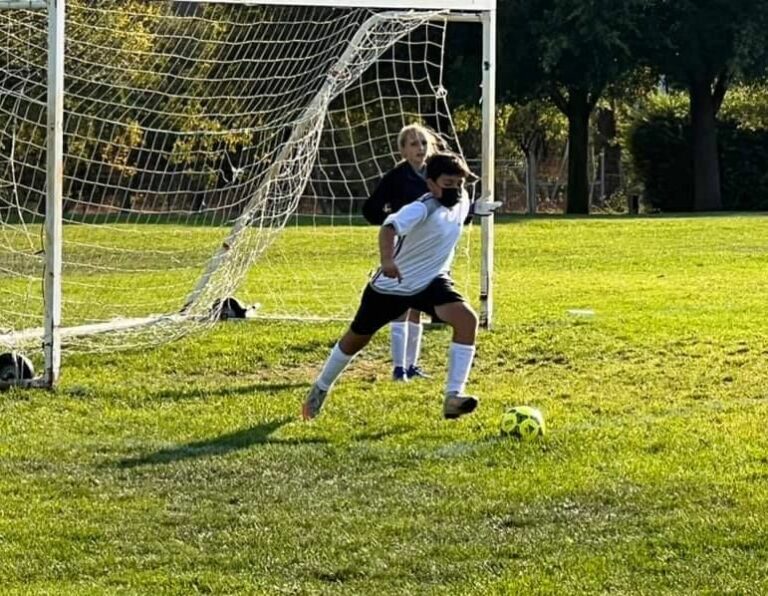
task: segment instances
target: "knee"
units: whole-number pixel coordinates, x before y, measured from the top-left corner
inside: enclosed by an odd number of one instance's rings
[[[479,320],[477,314],[472,310],[468,308],[467,325],[467,330],[472,336],[473,340],[475,338],[479,324]]]
[[[454,318],[453,325],[455,336],[462,339],[465,343],[470,343],[474,341],[479,323],[478,317],[474,311],[467,306],[460,315]]]
[[[479,324],[479,320],[477,315],[473,309],[468,306],[466,306],[460,318],[461,323],[464,329],[470,330],[474,333],[477,329]]]
[[[349,330],[341,339],[338,344],[341,351],[348,356],[354,356],[367,345],[370,339],[370,336],[359,335]]]
[[[479,325],[479,320],[478,316],[475,312],[475,311],[470,308],[468,308],[470,320],[471,327],[476,331]]]

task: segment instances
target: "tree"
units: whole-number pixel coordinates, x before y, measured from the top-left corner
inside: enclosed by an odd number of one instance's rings
[[[587,169],[589,118],[599,99],[609,85],[635,66],[636,62],[632,49],[637,42],[639,27],[644,21],[644,11],[648,0],[507,0],[499,5],[501,29],[499,56],[499,91],[507,98],[519,101],[545,97],[550,99],[567,118],[569,126],[569,149],[567,213],[589,213],[589,189]]]
[[[643,47],[651,64],[674,86],[678,85],[688,91],[690,102],[690,117],[692,134],[694,209],[698,211],[719,210],[722,205],[720,171],[718,153],[716,118],[728,89],[734,80],[746,80],[766,72],[768,54],[765,41],[765,31],[768,26],[768,0],[655,0],[649,13],[648,43]]]
[[[223,151],[230,151],[249,140],[245,134],[192,135],[190,131],[244,130],[249,105],[235,72],[230,74],[229,89],[208,84],[208,78],[226,78],[211,72],[216,68],[241,68],[242,61],[217,60],[247,44],[244,38],[235,46],[227,39],[234,22],[217,17],[233,13],[233,9],[215,5],[194,7],[169,1],[148,3],[143,0],[103,0],[96,5],[88,0],[68,0],[64,143],[68,158],[65,163],[65,198],[96,197],[129,206],[131,195],[153,185],[156,189],[172,178],[167,172],[190,170],[206,172],[206,176],[197,176],[193,182],[205,190],[214,187]],[[7,38],[10,50],[0,57],[0,68],[7,73],[4,89],[24,90],[20,97],[10,94],[0,95],[0,124],[3,130],[14,130],[14,143],[23,148],[25,159],[18,167],[21,186],[36,191],[38,214],[44,210],[45,180],[36,164],[45,161],[46,100],[45,51],[47,32],[45,14],[28,16],[18,13],[0,23],[0,34]],[[118,179],[109,196],[93,188]],[[176,177],[188,186],[192,177],[183,174]],[[244,114],[230,119],[206,114]],[[180,19],[180,15],[199,14],[199,19]],[[215,92],[228,98],[214,97]]]

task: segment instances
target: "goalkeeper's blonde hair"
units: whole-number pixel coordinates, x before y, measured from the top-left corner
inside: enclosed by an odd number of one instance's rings
[[[438,134],[422,124],[414,123],[404,126],[400,131],[398,137],[398,148],[402,151],[406,144],[409,138],[413,137],[422,136],[427,140],[428,146],[426,158],[441,150],[445,149],[445,144]]]

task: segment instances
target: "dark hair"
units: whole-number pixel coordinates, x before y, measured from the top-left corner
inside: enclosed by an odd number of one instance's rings
[[[441,175],[456,176],[464,178],[473,178],[475,177],[462,157],[454,153],[448,152],[439,152],[429,157],[426,162],[426,178],[436,181]]]

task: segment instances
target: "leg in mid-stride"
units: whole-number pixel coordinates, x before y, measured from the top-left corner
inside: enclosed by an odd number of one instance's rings
[[[303,405],[302,416],[306,421],[315,418],[320,412],[331,388],[354,357],[367,346],[374,334],[385,325],[401,316],[408,309],[407,298],[385,295],[375,291],[369,286],[365,287],[357,313],[348,330],[334,346],[321,371],[314,383]]]
[[[478,317],[471,307],[466,303],[462,295],[455,290],[452,279],[447,275],[441,275],[434,279],[424,290],[414,297],[414,306],[429,314],[435,314],[452,329],[452,340],[449,348],[447,374],[443,405],[443,416],[448,419],[454,419],[474,411],[480,401],[474,396],[464,394],[475,353],[475,346],[478,324]]]
[[[316,417],[319,413],[331,388],[355,355],[363,349],[370,341],[372,335],[359,335],[350,328],[334,346],[319,375],[313,384],[311,389],[302,409],[302,416],[305,421]]]
[[[443,408],[443,416],[448,419],[454,419],[474,411],[478,405],[479,401],[475,396],[465,394],[465,390],[475,353],[475,344],[478,322],[477,314],[463,301],[458,301],[436,306],[435,310],[440,319],[452,327],[453,331],[452,341],[449,348],[448,367]]]

